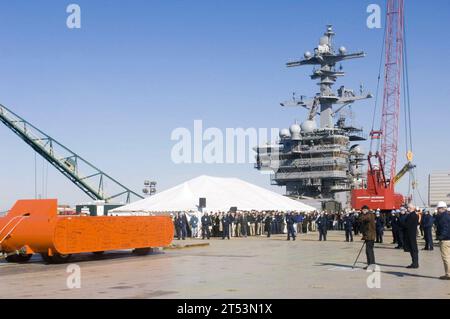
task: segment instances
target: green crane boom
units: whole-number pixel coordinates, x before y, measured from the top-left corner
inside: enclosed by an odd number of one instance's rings
[[[4,106],[0,104],[0,121],[10,129],[26,143],[59,171],[93,200],[103,200],[107,202],[124,196],[128,204],[131,200],[132,195],[142,200],[143,197],[128,188],[84,159],[80,156],[37,128],[27,121]],[[104,191],[104,183],[111,189],[111,194],[107,195]]]

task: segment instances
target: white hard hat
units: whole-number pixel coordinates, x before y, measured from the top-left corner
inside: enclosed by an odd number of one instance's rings
[[[447,208],[447,204],[443,201],[439,201],[441,202],[438,202],[437,208]]]

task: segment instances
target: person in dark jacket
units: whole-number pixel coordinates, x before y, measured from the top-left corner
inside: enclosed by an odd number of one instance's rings
[[[216,213],[213,217],[212,219],[213,223],[213,237],[219,237],[220,233],[219,234],[220,228],[221,219],[220,219],[218,214]]]
[[[255,236],[256,234],[256,215],[252,212],[250,213],[248,213],[249,232],[250,237],[251,236]]]
[[[198,237],[198,224],[199,220],[197,216],[196,215],[192,215],[189,221],[189,223],[191,231],[191,237],[194,238]]]
[[[401,238],[403,245],[402,244],[404,252],[409,252],[409,248],[407,240],[406,221],[407,216],[406,214],[406,210],[403,206],[400,210],[399,221],[399,238]]]
[[[354,235],[357,236],[359,234],[360,230],[360,224],[359,217],[358,213],[355,213],[355,219],[353,225]]]
[[[178,214],[175,213],[174,217],[173,218],[174,232],[175,230],[174,236],[178,237],[179,238],[180,238],[179,234],[178,219]]]
[[[353,234],[352,229],[353,231],[353,225],[354,221],[352,215],[351,217],[349,213],[347,213],[343,219],[343,226],[345,231],[346,241],[347,242],[353,242]]]
[[[212,225],[212,221],[210,215],[209,217],[207,212],[205,212],[201,219],[202,235],[202,239],[205,239],[205,235],[208,240],[209,240],[211,235],[210,228]]]
[[[325,242],[327,239],[326,239],[328,227],[328,220],[327,215],[322,212],[318,218],[317,218],[316,222],[319,233],[319,241],[322,241],[322,238]]]
[[[187,217],[186,213],[182,213],[183,225],[185,226],[182,229],[183,236],[184,238],[188,237],[192,237],[192,231],[190,227],[190,224]]]
[[[423,229],[424,232],[425,246],[422,250],[434,250],[433,243],[432,232],[432,228],[434,223],[434,219],[433,217],[428,210],[424,210],[424,214],[421,221],[421,225]]]
[[[385,223],[383,217],[381,216],[379,211],[377,211],[376,214],[376,221],[375,219],[376,225],[376,243],[383,243],[383,239],[384,229]]]
[[[264,221],[264,215],[262,213],[258,213],[256,219],[256,235],[262,236],[264,231],[263,223]]]
[[[265,228],[267,234],[268,239],[271,235],[272,231],[272,224],[273,220],[272,215],[270,212],[269,214],[267,214],[264,220]]]
[[[175,221],[177,232],[177,236],[178,240],[182,239],[185,240],[186,234],[186,227],[185,218],[182,217],[180,213],[177,213],[177,218],[176,216]]]
[[[390,218],[390,222],[393,239],[392,245],[393,244],[398,244],[398,218],[396,210],[392,210]]]
[[[243,212],[241,216],[241,233],[243,237],[247,237],[248,231],[248,226],[249,228],[248,221],[247,213]]]
[[[229,241],[230,239],[230,233],[229,228],[230,230],[230,224],[232,220],[232,217],[230,211],[228,214],[224,214],[221,221],[222,223],[222,230],[223,228],[222,239],[224,240],[226,237]]]
[[[287,234],[287,240],[290,240],[292,235],[293,240],[294,242],[296,238],[294,226],[295,220],[294,216],[290,213],[287,213],[286,216]]]
[[[362,214],[359,219],[360,221],[361,232],[363,236],[362,238],[365,242],[366,248],[367,266],[363,268],[366,269],[376,264],[374,250],[374,245],[376,237],[375,220],[375,215],[368,210],[370,209],[366,206],[362,206]]]
[[[407,266],[407,268],[411,268],[415,269],[419,268],[419,260],[417,240],[417,229],[419,222],[419,217],[417,213],[413,204],[408,204],[408,212],[405,224],[406,228],[406,245],[410,253],[412,261],[411,265]]]
[[[436,241],[439,241],[439,228],[438,230],[439,217],[442,215],[437,211],[440,209],[436,209],[434,214],[433,215],[434,220],[435,234],[436,237],[435,238]],[[442,203],[444,203],[443,201]]]
[[[282,227],[283,221],[283,217],[280,213],[276,213],[275,220],[275,232],[276,234],[280,234],[283,233]]]
[[[450,215],[447,210],[447,206],[445,202],[439,202],[437,206],[438,214],[437,223],[437,227],[438,239],[440,243],[441,256],[444,263],[445,275],[440,277],[441,280],[450,280]]]

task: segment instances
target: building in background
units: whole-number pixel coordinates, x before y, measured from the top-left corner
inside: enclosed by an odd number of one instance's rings
[[[446,171],[438,171],[432,172],[429,176],[428,195],[428,199],[429,205],[433,207],[436,206],[439,201],[443,201],[449,204],[450,202],[450,170]]]

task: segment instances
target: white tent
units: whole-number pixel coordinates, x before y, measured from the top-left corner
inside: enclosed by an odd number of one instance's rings
[[[232,207],[237,207],[238,210],[257,210],[259,211],[270,210],[308,212],[314,211],[315,208],[304,204],[298,201],[290,199],[282,195],[257,186],[236,178],[225,178],[205,176],[200,176],[150,197],[113,210],[112,213],[148,213],[179,212],[198,211],[199,198],[206,198],[206,207],[204,211],[212,212],[221,211],[227,211]]]

